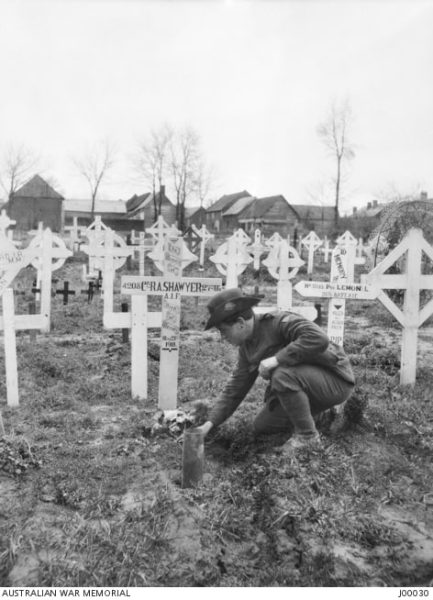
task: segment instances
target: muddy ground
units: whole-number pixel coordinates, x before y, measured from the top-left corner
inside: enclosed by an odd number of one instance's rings
[[[323,449],[284,459],[275,451],[285,437],[254,440],[250,424],[262,401],[265,383],[259,380],[235,414],[205,443],[206,465],[202,484],[195,489],[181,489],[182,434],[180,428],[156,427],[159,365],[158,331],[152,331],[148,360],[150,397],[145,401],[130,399],[130,349],[119,331],[102,330],[102,299],[98,296],[88,305],[80,279],[81,265],[79,256],[55,273],[59,289],[67,278],[77,292],[64,307],[60,296],[53,297],[52,330],[33,339],[28,332],[17,333],[20,407],[7,408],[4,376],[0,384],[1,409],[6,435],[0,438],[0,586],[427,586],[433,581],[433,412],[432,393],[433,325],[429,323],[419,331],[417,384],[413,387],[399,385],[399,361],[400,327],[378,303],[347,303],[346,349],[352,360],[358,381],[353,402],[339,420],[322,425]],[[229,377],[237,351],[221,343],[215,334],[201,331],[206,317],[205,301],[183,300],[178,403],[188,416],[199,405],[202,417]],[[31,271],[20,274],[17,312],[27,312]],[[270,302],[275,296],[273,281],[258,279],[247,272],[241,281],[248,290],[259,284]],[[116,311],[125,299],[116,294]],[[324,324],[326,328],[326,303],[322,303]],[[218,276],[214,269],[206,275]],[[3,349],[0,358],[4,370]]]

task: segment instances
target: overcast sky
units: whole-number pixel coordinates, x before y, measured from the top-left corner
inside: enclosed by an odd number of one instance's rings
[[[0,119],[0,149],[8,142],[25,144],[42,155],[46,174],[54,178],[67,198],[84,198],[89,195],[84,179],[76,173],[70,157],[82,155],[93,143],[108,138],[115,144],[120,162],[99,197],[116,200],[149,190],[133,176],[128,160],[139,141],[165,121],[176,127],[193,126],[201,136],[204,157],[215,169],[213,197],[246,189],[256,196],[283,194],[290,203],[313,203],[313,196],[331,205],[333,197],[325,192],[335,167],[317,136],[317,129],[332,102],[349,98],[354,116],[351,137],[357,149],[348,174],[343,211],[393,186],[402,194],[424,189],[433,197],[433,1],[316,2],[266,1],[106,1],[92,0],[52,2],[0,1],[0,68],[2,87]]]

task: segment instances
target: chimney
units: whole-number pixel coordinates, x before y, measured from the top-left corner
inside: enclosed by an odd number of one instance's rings
[[[369,202],[367,204],[367,210],[371,209],[372,208],[372,204],[373,203]]]
[[[355,205],[353,208],[353,214],[354,216],[357,212],[357,208]]]
[[[372,206],[373,208],[377,208],[378,202],[376,199],[372,201],[374,202],[373,203]]]
[[[420,194],[420,199],[423,200],[428,200],[428,195],[426,191],[421,191]]]
[[[162,185],[161,183],[159,193],[161,198],[163,198],[165,195],[165,185]]]

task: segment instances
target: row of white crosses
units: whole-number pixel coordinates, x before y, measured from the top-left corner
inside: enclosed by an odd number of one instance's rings
[[[107,227],[98,230],[103,232],[98,243],[91,246],[83,246],[84,252],[92,253],[93,265],[103,271],[103,295],[104,301],[103,324],[106,329],[131,329],[131,393],[133,398],[146,399],[148,394],[147,369],[147,340],[149,328],[161,328],[161,347],[159,403],[160,408],[167,409],[175,408],[177,395],[177,375],[173,380],[173,374],[177,371],[179,343],[180,301],[181,294],[192,295],[211,295],[222,288],[220,280],[191,278],[184,280],[178,278],[168,256],[171,252],[176,254],[176,260],[180,267],[180,271],[197,258],[188,249],[174,226],[166,227],[161,219],[149,230],[156,242],[149,256],[167,278],[138,276],[141,288],[137,288],[137,276],[123,277],[121,293],[131,294],[131,312],[114,312],[113,300],[114,278],[115,270],[124,264],[125,259],[134,251],[134,246],[126,246],[122,239]],[[149,312],[147,308],[147,295],[163,295],[162,312]],[[176,242],[176,250],[170,245],[173,238]],[[125,289],[123,285],[124,279],[127,283]]]
[[[337,244],[332,253],[330,282],[316,281],[302,281],[295,285],[296,291],[305,297],[312,297],[329,298],[327,333],[329,339],[338,345],[343,345],[344,333],[346,299],[362,300],[375,298],[374,293],[369,287],[354,283],[355,264],[365,264],[365,257],[356,257],[356,249],[358,242],[351,232],[347,231],[337,239]]]
[[[433,248],[424,238],[421,229],[411,229],[399,244],[368,274],[363,276],[361,283],[353,283],[353,268],[356,261],[355,244],[333,249],[333,268],[334,282],[304,281],[297,284],[294,288],[301,294],[310,297],[330,298],[333,305],[330,312],[331,324],[328,323],[328,336],[337,343],[343,345],[344,321],[344,306],[346,299],[355,300],[369,300],[377,298],[402,326],[400,384],[414,384],[416,379],[417,341],[419,328],[433,313],[433,298],[420,308],[420,291],[433,289],[433,274],[422,274],[423,253],[433,262]],[[384,290],[401,289],[404,294],[403,308],[399,308]],[[388,274],[387,272],[396,262],[403,262],[405,272],[396,274]]]
[[[16,248],[13,243],[0,231],[0,296],[2,297],[3,313],[0,319],[0,330],[4,331],[5,362],[6,374],[7,400],[8,406],[19,406],[18,377],[16,347],[16,330],[39,330],[46,333],[50,330],[51,312],[51,283],[52,271],[62,266],[66,258],[72,255],[60,238],[52,234],[48,227],[46,230],[37,234],[28,247],[22,250]],[[21,269],[30,264],[40,272],[40,313],[30,315],[16,315],[14,307],[14,292],[10,285]]]

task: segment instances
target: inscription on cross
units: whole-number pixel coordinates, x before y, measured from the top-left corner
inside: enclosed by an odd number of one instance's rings
[[[121,293],[136,295],[157,295],[162,296],[161,351],[160,360],[159,395],[158,406],[164,410],[176,409],[177,403],[178,373],[181,299],[182,295],[193,296],[211,296],[222,289],[221,279],[195,278],[182,278],[182,254],[184,243],[182,238],[173,238],[167,235],[164,245],[164,256],[163,261],[164,277],[149,277],[123,276],[121,282]]]

